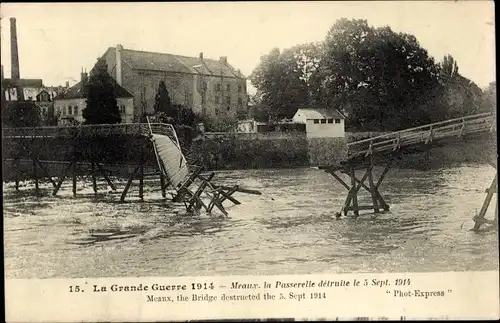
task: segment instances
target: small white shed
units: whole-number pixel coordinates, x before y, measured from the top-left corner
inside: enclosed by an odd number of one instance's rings
[[[297,123],[305,123],[307,136],[309,138],[322,138],[341,137],[345,137],[345,117],[336,109],[324,109],[302,108],[297,110],[297,111],[292,120]]]

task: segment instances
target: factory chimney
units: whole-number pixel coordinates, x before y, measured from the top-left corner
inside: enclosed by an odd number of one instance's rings
[[[18,55],[17,33],[16,28],[16,19],[14,18],[10,18],[10,22],[11,42],[11,76],[12,80],[19,80],[20,78],[19,58]]]

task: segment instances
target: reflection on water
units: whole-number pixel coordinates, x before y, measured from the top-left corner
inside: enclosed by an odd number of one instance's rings
[[[40,198],[33,197],[33,183],[22,183],[21,192],[16,192],[11,184],[4,185],[4,207],[5,269],[7,277],[56,277],[222,275],[241,274],[296,274],[338,272],[489,270],[498,268],[498,244],[496,232],[471,232],[473,216],[480,208],[495,170],[490,166],[464,166],[453,168],[423,171],[392,169],[380,189],[391,208],[390,212],[378,215],[368,212],[356,219],[348,218],[335,219],[334,213],[340,210],[346,195],[345,189],[326,173],[315,169],[235,171],[217,173],[216,181],[237,184],[262,191],[263,196],[235,195],[243,204],[228,207],[229,219],[217,215],[183,216],[183,206],[162,200],[159,184],[153,181],[147,182],[144,202],[138,202],[137,188],[132,187],[126,203],[119,203],[120,193],[112,193],[102,184],[97,195],[92,193],[92,184],[86,181],[78,182],[78,197],[72,197],[71,183],[66,182],[57,196],[53,198],[51,184],[43,184]],[[366,192],[361,192],[359,203],[372,201]],[[487,216],[491,218],[495,207],[491,207]],[[116,183],[120,189],[125,183]]]

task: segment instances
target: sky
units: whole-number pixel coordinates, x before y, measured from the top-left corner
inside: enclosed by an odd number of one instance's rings
[[[304,43],[322,41],[331,26],[340,18],[366,19],[371,26],[390,26],[394,31],[414,34],[424,48],[439,62],[445,54],[451,54],[458,63],[460,73],[483,87],[495,80],[494,9],[493,1],[470,0],[466,1],[388,1],[346,2],[342,1],[300,2],[243,2],[113,3],[61,3],[1,4],[0,10],[1,26],[1,59],[5,77],[10,77],[10,17],[16,17],[21,78],[42,78],[45,85],[62,85],[68,80],[71,85],[79,81],[81,68],[90,70],[96,61],[108,48],[120,44],[129,49],[169,53],[196,57],[203,51],[204,57],[217,59],[221,56],[227,56],[230,64],[248,76],[258,64],[261,57],[275,47],[282,49]],[[256,90],[250,85],[249,93]]]

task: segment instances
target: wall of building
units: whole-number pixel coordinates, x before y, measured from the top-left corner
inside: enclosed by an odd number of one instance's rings
[[[327,119],[322,119],[327,123],[321,123],[321,119],[318,123],[314,123],[314,120],[307,120],[306,125],[306,130],[308,138],[317,138],[340,137],[345,137],[344,119],[334,119],[332,123],[328,123]],[[340,120],[340,123],[335,123],[335,120]]]
[[[130,68],[122,68],[122,86],[134,96],[135,116],[139,117],[145,112],[152,113],[154,109],[155,98],[160,81],[164,81],[172,103],[187,106],[192,106],[193,100],[193,74],[168,73],[155,71],[137,71]]]
[[[213,118],[236,118],[238,110],[247,112],[247,105],[248,101],[246,89],[246,79],[201,75],[194,76],[196,90],[193,99],[195,111],[203,113],[207,116]],[[203,101],[203,83],[206,83],[205,101]],[[229,104],[227,100],[229,96]],[[227,87],[229,85],[229,91]]]
[[[82,114],[83,109],[86,107],[86,98],[78,98],[76,99],[72,99],[58,100],[54,101],[54,114],[59,116],[60,120],[60,125],[63,125],[67,123],[64,119],[71,118],[76,121],[81,123],[85,121]],[[134,118],[134,103],[133,98],[117,98],[117,104],[121,112],[122,123],[128,123],[133,122]]]
[[[153,112],[154,104],[159,82],[163,80],[169,93],[172,103],[191,107],[195,112],[206,115],[213,118],[235,118],[239,109],[246,111],[248,102],[246,84],[246,79],[242,79],[233,77],[224,77],[193,74],[157,71],[135,70],[130,67],[126,62],[122,62],[121,67],[122,86],[131,93],[134,97],[135,114],[138,119],[143,112]],[[116,68],[117,63],[115,50],[108,50],[104,56],[108,66],[108,71],[113,78],[117,78]],[[206,83],[205,99],[203,99],[203,83]],[[218,92],[216,84],[220,84],[220,90]],[[226,97],[230,97],[230,102],[228,105]],[[229,91],[226,89],[229,84]]]

